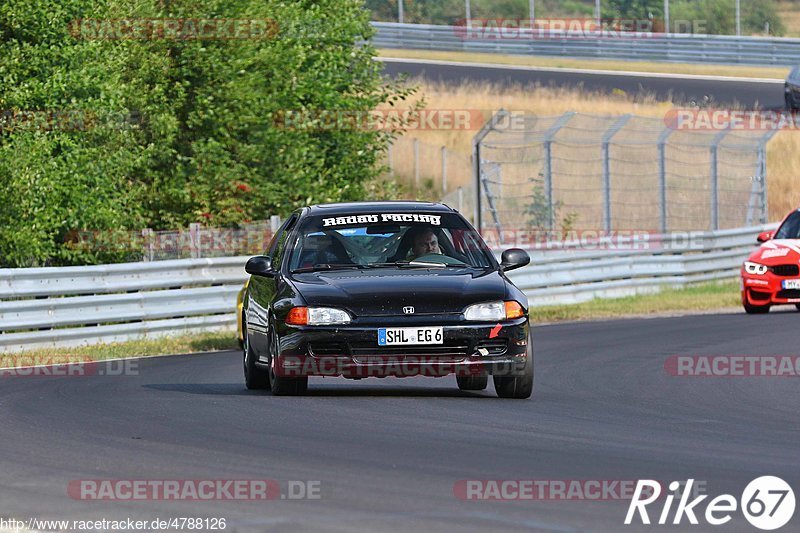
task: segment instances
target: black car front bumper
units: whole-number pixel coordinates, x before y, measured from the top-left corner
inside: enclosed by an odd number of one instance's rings
[[[491,324],[460,322],[455,323],[447,317],[415,317],[411,320],[398,321],[388,317],[384,320],[377,318],[346,326],[326,326],[284,327],[279,341],[280,349],[274,364],[275,375],[289,377],[316,376],[341,376],[353,378],[374,377],[402,377],[425,376],[440,377],[452,374],[467,376],[483,375],[514,376],[523,374],[529,359],[533,357],[528,317]],[[378,328],[383,327],[410,327],[443,326],[443,344],[400,346],[378,346]]]

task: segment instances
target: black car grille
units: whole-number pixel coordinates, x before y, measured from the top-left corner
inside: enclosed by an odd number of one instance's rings
[[[784,265],[778,265],[770,267],[770,269],[774,274],[778,276],[789,277],[795,277],[800,275],[800,266],[793,264],[786,264]]]
[[[784,298],[789,299],[800,298],[800,289],[785,289],[780,291],[775,295],[779,298]]]
[[[336,356],[347,355],[349,350],[344,342],[336,342],[324,341],[322,342],[313,342],[309,344],[309,351],[312,356]]]
[[[758,291],[751,289],[750,290],[750,297],[754,300],[769,300],[771,296],[771,294],[766,292]]]
[[[505,354],[507,350],[508,346],[508,339],[493,339],[491,340],[482,340],[477,343],[476,347],[476,351],[482,348],[488,351],[488,356],[496,356]]]
[[[373,355],[378,356],[422,356],[445,357],[455,357],[462,358],[467,356],[469,347],[466,340],[458,339],[447,340],[441,345],[423,345],[401,346],[370,346],[364,345],[354,346],[351,348],[353,357],[360,357]]]

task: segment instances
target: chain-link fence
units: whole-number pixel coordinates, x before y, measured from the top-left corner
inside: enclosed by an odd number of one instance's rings
[[[221,228],[205,227],[198,223],[190,224],[188,228],[175,230],[153,230],[148,228],[132,231],[122,230],[110,231],[78,231],[70,233],[68,241],[70,247],[84,249],[88,251],[112,253],[129,262],[254,255],[264,253],[273,235],[282,222],[278,216],[273,216],[270,220],[254,222],[238,228]]]
[[[712,230],[747,226],[767,222],[766,169],[766,144],[775,131],[685,131],[669,127],[664,119],[628,115],[618,116],[596,116],[570,112],[560,116],[515,115],[499,112],[475,138],[473,158],[479,162],[474,172],[480,209],[476,211],[477,226],[499,230],[534,227],[546,230],[569,228],[597,229],[604,231],[641,230],[665,233],[678,230]]]

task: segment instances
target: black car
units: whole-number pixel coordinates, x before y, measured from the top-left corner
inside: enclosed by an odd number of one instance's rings
[[[794,112],[800,109],[800,65],[792,68],[785,81],[785,104],[787,111]]]
[[[251,276],[243,301],[242,317],[245,382],[249,389],[271,389],[273,394],[300,395],[307,390],[309,376],[343,376],[349,378],[455,375],[461,390],[484,390],[491,374],[498,396],[505,398],[530,398],[533,386],[533,354],[526,296],[506,277],[505,272],[529,264],[528,253],[517,248],[504,251],[500,265],[477,232],[458,212],[442,204],[417,202],[366,202],[317,205],[294,212],[276,233],[265,255],[250,258],[245,269]]]

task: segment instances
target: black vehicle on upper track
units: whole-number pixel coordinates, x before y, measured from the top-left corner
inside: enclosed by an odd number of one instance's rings
[[[785,80],[785,104],[787,111],[794,112],[800,109],[800,66],[793,67]]]
[[[251,276],[243,300],[242,318],[245,382],[249,389],[271,389],[274,394],[304,394],[310,376],[378,377],[437,376],[455,374],[461,390],[484,390],[491,374],[498,396],[506,398],[529,398],[533,387],[533,354],[526,296],[506,278],[505,272],[530,263],[527,253],[519,249],[505,250],[499,264],[478,233],[458,212],[442,204],[415,202],[368,202],[318,205],[295,211],[276,233],[265,255],[250,258],[245,269]]]

